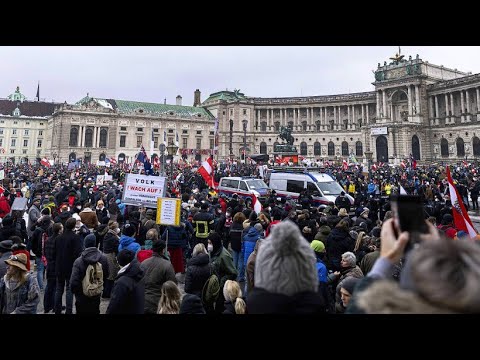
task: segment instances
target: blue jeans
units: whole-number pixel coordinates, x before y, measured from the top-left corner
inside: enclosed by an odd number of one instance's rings
[[[35,259],[37,274],[37,279],[38,285],[41,291],[44,287],[43,285],[44,273],[45,267],[41,259],[41,257],[36,256]]]
[[[66,286],[66,314],[72,314],[73,306],[73,294],[70,287],[70,277],[64,278],[66,277],[57,277],[55,297],[55,314],[62,314],[62,299],[65,286]]]
[[[243,243],[242,246],[242,250],[239,252],[232,250],[232,253],[234,266],[237,270],[238,274],[237,281],[239,282],[241,281],[245,281],[245,271],[244,262],[243,260],[244,256],[243,251],[244,253]]]

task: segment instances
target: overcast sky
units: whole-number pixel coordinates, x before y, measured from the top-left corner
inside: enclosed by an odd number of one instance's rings
[[[49,101],[74,103],[88,94],[95,97],[163,103],[165,97],[168,104],[175,104],[175,97],[180,94],[183,98],[183,105],[192,105],[194,89],[200,89],[202,102],[215,91],[239,89],[248,96],[265,97],[279,97],[325,95],[372,91],[374,78],[372,70],[398,52],[398,46],[356,47],[219,47],[0,47],[1,80],[0,85],[0,98],[6,98],[18,86],[27,99],[33,100],[36,96],[37,82],[40,81],[40,98]],[[415,57],[417,53],[425,61],[467,72],[480,73],[480,47],[417,47],[401,46],[402,55]]]

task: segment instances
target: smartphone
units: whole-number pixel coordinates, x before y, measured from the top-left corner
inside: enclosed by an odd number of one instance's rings
[[[428,227],[425,220],[425,214],[422,200],[420,196],[414,195],[397,195],[391,197],[391,204],[397,226],[400,230],[402,232],[406,231],[410,233],[410,240],[405,251],[410,250],[420,240],[419,235],[421,234],[428,233]]]

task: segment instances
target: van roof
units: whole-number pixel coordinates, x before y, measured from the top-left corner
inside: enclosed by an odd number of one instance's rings
[[[272,172],[272,174],[286,174],[284,173],[293,174],[304,175],[308,176],[313,180],[316,182],[325,182],[334,181],[334,180],[330,175],[317,171],[320,169],[316,169],[316,171],[303,171],[287,170],[287,169],[282,171],[278,170]]]

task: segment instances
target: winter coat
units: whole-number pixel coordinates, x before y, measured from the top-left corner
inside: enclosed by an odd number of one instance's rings
[[[238,273],[233,263],[233,258],[229,251],[222,246],[216,253],[212,253],[211,256],[210,261],[216,273],[219,278],[220,284],[220,289],[223,289],[224,284],[228,280],[236,280]]]
[[[230,245],[232,250],[238,252],[242,251],[241,250],[242,245],[243,229],[243,225],[235,222],[233,222],[230,228],[230,234],[229,232],[230,240]]]
[[[261,288],[254,288],[248,295],[247,299],[248,303],[248,314],[320,314],[326,311],[324,299],[318,292],[304,292],[289,296],[283,294],[273,293],[267,291]]]
[[[123,234],[122,234],[119,241],[118,252],[119,252],[124,249],[127,249],[132,251],[136,254],[141,248],[140,244],[136,242],[135,238],[127,236]]]
[[[6,268],[7,264],[5,262],[6,259],[7,261],[12,254],[12,252],[10,251],[5,251],[0,258],[0,278],[4,278],[3,277],[6,273]]]
[[[11,208],[9,203],[8,202],[6,197],[4,196],[0,196],[0,218],[4,218],[6,215],[10,213]]]
[[[209,258],[208,254],[200,253],[193,257],[188,261],[188,264],[185,277],[185,292],[190,294],[194,294],[201,297],[203,287],[205,283],[210,276],[210,271]]]
[[[260,234],[257,229],[253,228],[255,227],[250,227],[247,232],[243,237],[244,245],[244,264],[247,264],[248,260],[248,258],[250,255],[254,250],[256,243],[260,238]]]
[[[133,260],[130,264],[119,271],[114,283],[108,308],[107,307],[106,314],[144,314],[145,293],[145,289],[143,277],[143,271],[136,260]]]
[[[79,257],[82,252],[83,248],[80,237],[71,231],[67,230],[62,234],[58,236],[55,241],[55,268],[56,276],[61,278],[70,279],[71,274],[74,261]]]
[[[338,228],[334,228],[331,232],[327,238],[325,245],[328,259],[333,266],[333,269],[340,270],[340,262],[342,254],[346,252],[351,251],[354,249],[355,242],[348,233]]]
[[[55,278],[56,276],[55,272],[56,272],[55,268],[57,267],[55,265],[56,261],[55,246],[56,239],[58,235],[54,237],[52,234],[47,240],[47,241],[44,246],[44,254],[47,260],[47,264],[46,275],[47,279]]]
[[[33,233],[33,231],[29,229],[37,222],[41,215],[40,210],[37,206],[33,205],[29,208],[28,215],[27,231],[28,237],[31,237]]]
[[[109,230],[105,236],[103,242],[103,252],[106,254],[110,253],[114,253],[116,254],[118,253],[119,243],[119,238],[117,234],[112,230]]]
[[[173,267],[169,260],[164,256],[157,253],[153,253],[152,257],[149,258],[142,262],[140,266],[144,272],[145,294],[145,313],[155,314],[157,313],[158,305],[161,295],[162,284],[169,280],[177,283]]]
[[[6,281],[6,275],[0,279],[0,314],[36,314],[38,304],[40,300],[40,292],[37,281],[36,276],[30,273],[27,273],[27,279],[20,287],[17,282],[13,288],[11,280]]]
[[[89,208],[85,208],[79,213],[82,223],[86,225],[89,229],[93,229],[98,226],[99,222],[97,217],[96,212]]]
[[[380,251],[376,250],[365,255],[361,261],[360,264],[360,268],[362,272],[365,276],[369,273],[377,259],[378,259],[380,255]]]
[[[166,230],[163,233],[161,239],[166,241],[167,237],[167,230],[168,232],[168,249],[179,248],[185,248],[186,246],[187,234],[185,230],[185,226],[182,224],[179,226],[167,226]]]
[[[95,297],[86,297],[83,292],[82,281],[86,274],[87,267],[91,264],[93,265],[100,261],[102,266],[103,276],[103,282],[107,280],[109,274],[109,270],[106,256],[99,251],[96,247],[89,247],[82,252],[81,256],[76,259],[73,265],[72,272],[70,279],[70,284],[71,290],[75,297],[76,301],[82,304],[87,304],[93,301],[98,301],[101,295],[101,294]]]

